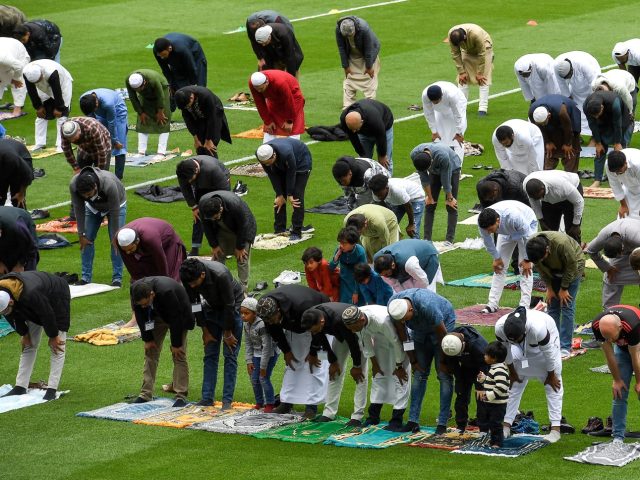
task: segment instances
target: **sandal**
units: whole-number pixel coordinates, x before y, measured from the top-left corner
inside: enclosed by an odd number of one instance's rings
[[[472,169],[477,170],[479,170],[483,168],[483,165],[477,164],[478,165],[474,165],[473,164]]]

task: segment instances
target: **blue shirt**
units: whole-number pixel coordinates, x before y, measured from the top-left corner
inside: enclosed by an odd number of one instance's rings
[[[393,290],[390,285],[383,280],[383,279],[375,270],[371,269],[371,274],[367,284],[358,283],[358,289],[359,295],[363,296],[364,303],[370,305],[380,305],[385,306],[388,304],[389,300],[393,294]]]
[[[97,88],[84,93],[81,97],[86,95],[95,94],[98,100],[98,107],[92,115],[105,126],[106,126],[111,136],[112,142],[118,141],[123,144],[126,144],[126,140],[118,137],[116,129],[116,123],[124,121],[126,126],[127,120],[127,107],[121,95],[117,92],[113,90],[105,88]]]
[[[414,310],[413,317],[406,324],[414,333],[413,337],[415,341],[423,343],[435,333],[435,327],[443,323],[448,333],[452,331],[455,326],[456,315],[452,305],[447,299],[429,290],[423,289],[413,288],[394,294],[390,299],[390,301],[397,299],[407,299],[411,301]]]

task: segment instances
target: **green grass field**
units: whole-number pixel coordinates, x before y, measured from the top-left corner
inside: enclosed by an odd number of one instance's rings
[[[60,478],[243,478],[383,478],[390,477],[456,479],[497,475],[503,478],[632,478],[640,473],[639,463],[621,471],[581,465],[562,460],[589,445],[591,438],[578,434],[518,460],[454,455],[439,451],[396,447],[381,451],[358,450],[296,444],[79,418],[74,414],[121,401],[125,395],[139,393],[144,353],[140,342],[112,347],[97,347],[69,342],[61,389],[72,390],[63,400],[1,415],[0,478]],[[500,1],[440,3],[412,0],[353,12],[367,20],[382,41],[379,99],[391,106],[397,120],[412,114],[406,107],[419,102],[422,89],[434,80],[455,80],[455,71],[444,39],[451,24],[477,22],[492,34],[495,54],[493,94],[518,87],[513,72],[514,60],[525,53],[546,52],[554,56],[569,50],[589,51],[604,66],[612,63],[610,52],[614,43],[637,36],[638,1],[600,3],[593,0],[521,2]],[[23,0],[16,3],[30,18],[45,18],[56,22],[63,32],[62,63],[74,77],[73,113],[77,115],[79,94],[93,87],[123,88],[125,77],[136,68],[158,68],[147,44],[169,31],[185,32],[200,40],[209,59],[209,88],[223,100],[247,88],[247,81],[256,64],[245,33],[222,34],[243,25],[248,13],[270,7],[293,19],[368,4],[367,0],[348,0],[324,4],[307,1],[246,2],[185,0],[179,3],[140,1]],[[333,31],[339,13],[294,23],[305,57],[299,78],[305,96],[307,125],[336,124],[341,106],[341,71]],[[588,368],[605,363],[601,352],[594,351],[565,363],[564,415],[578,428],[591,416],[607,417],[611,408],[610,376],[589,373]],[[475,203],[475,181],[486,172],[471,169],[472,164],[499,166],[491,148],[490,133],[504,119],[525,118],[528,105],[518,92],[490,100],[489,117],[478,119],[475,104],[469,107],[466,139],[485,144],[484,156],[466,159],[462,170],[475,176],[461,183],[459,198],[461,220]],[[314,240],[276,252],[253,251],[251,287],[259,280],[273,280],[282,269],[301,270],[300,254],[313,243],[329,254],[334,250],[341,217],[308,214],[304,221],[316,227]],[[118,291],[73,301],[70,334],[130,316],[127,287]],[[349,143],[312,144],[314,167],[305,198],[308,207],[336,198],[341,192],[329,171],[336,157],[353,152]],[[71,170],[61,155],[34,162],[36,168],[45,168],[48,176],[35,182],[28,191],[29,207],[39,208],[67,201]],[[127,220],[149,215],[169,220],[189,246],[192,216],[184,204],[161,205],[147,202],[129,191]],[[413,146],[430,138],[423,116],[396,124],[394,149],[396,176],[408,175],[413,169],[407,154]],[[491,259],[485,251],[455,251],[440,258],[446,280],[490,271]],[[258,218],[259,232],[272,231],[272,191],[267,179],[244,178],[251,192],[245,198]],[[577,324],[591,319],[600,309],[601,273],[590,269],[578,295]],[[582,236],[588,241],[617,214],[616,201],[587,199]],[[50,271],[81,271],[77,245],[67,249],[42,252],[40,269]],[[0,339],[0,383],[14,383],[20,346],[16,334]],[[202,349],[198,330],[189,334],[190,400],[198,400],[202,374]],[[125,172],[126,186],[173,175],[176,162],[172,161]],[[485,302],[489,290],[439,287],[438,291],[458,307]],[[110,283],[107,231],[102,230],[98,240],[93,281]],[[531,384],[523,400],[522,409],[534,410],[541,423],[547,423],[543,386]],[[233,145],[220,144],[220,159],[229,161],[253,154],[259,141],[234,139]],[[34,112],[27,101],[28,116],[4,123],[9,134],[25,136],[32,145]],[[256,112],[228,111],[227,116],[233,134],[261,124]],[[438,407],[438,386],[433,374],[423,409],[422,424],[433,424]],[[250,402],[253,396],[241,353],[236,400]],[[33,380],[48,378],[48,352],[43,344]],[[166,383],[172,374],[169,351],[164,352],[158,374],[158,384]],[[191,137],[185,130],[171,135],[169,147],[192,148]],[[346,380],[340,413],[348,416],[352,405],[353,383]],[[640,429],[637,401],[630,399],[628,428]],[[446,215],[443,205],[437,213],[435,240],[443,240]],[[458,225],[457,240],[478,236],[476,227]],[[638,303],[638,289],[629,286],[622,300],[631,304]],[[502,304],[517,305],[517,293],[506,291]],[[67,206],[52,210],[53,218],[67,214]],[[135,150],[136,139],[133,133],[129,136],[129,150]],[[282,366],[274,374],[274,384],[280,385]],[[536,28],[525,25],[531,18],[540,23]],[[53,123],[49,128],[49,145],[53,144]],[[580,168],[593,168],[589,159]]]

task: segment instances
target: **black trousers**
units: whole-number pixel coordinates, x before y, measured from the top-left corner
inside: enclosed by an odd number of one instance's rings
[[[296,175],[293,194],[294,199],[299,200],[300,206],[293,209],[291,220],[292,224],[291,234],[301,235],[304,218],[304,194],[309,177],[310,171],[304,172],[297,172]],[[286,204],[278,210],[274,207],[274,232],[278,233],[285,232],[287,225],[287,207]],[[286,178],[283,174],[283,176],[275,180],[280,182],[280,187],[281,191],[286,191]]]
[[[471,399],[472,390],[477,376],[477,371],[466,370],[455,373],[455,387],[456,399],[454,404],[456,425],[460,428],[466,427],[469,415],[468,414],[468,410]]]
[[[503,429],[503,423],[506,410],[506,403],[500,404],[495,404],[478,400],[477,405],[477,420],[478,426],[481,432],[490,432],[491,445],[497,445],[502,446],[504,438]]]
[[[541,204],[541,208],[543,216],[542,220],[548,229],[554,231],[559,231],[562,216],[564,215],[564,225],[565,233],[572,225],[574,212],[574,208],[572,203],[568,201],[564,201],[553,204],[542,201]],[[583,190],[582,185],[578,185],[578,190],[582,196],[583,194]],[[573,238],[579,243],[581,243],[581,238]]]

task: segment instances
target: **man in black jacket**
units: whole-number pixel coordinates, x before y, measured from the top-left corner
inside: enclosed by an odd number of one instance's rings
[[[220,190],[230,190],[230,173],[226,166],[216,158],[208,155],[198,155],[182,161],[176,166],[176,173],[182,193],[193,214],[192,245],[190,256],[197,256],[202,243],[203,235],[202,225],[199,214],[198,202],[204,194]]]
[[[176,400],[172,407],[185,407],[189,380],[188,364],[186,355],[187,339],[187,333],[194,328],[194,319],[190,301],[183,285],[168,277],[158,276],[151,276],[139,280],[132,284],[130,292],[132,308],[144,342],[145,360],[143,372],[143,381],[140,394],[132,403],[144,403],[152,400],[157,369],[163,343],[168,330],[171,338],[171,352],[174,366],[173,371],[173,389],[176,393]]]
[[[218,366],[221,344],[223,344],[224,368],[224,377],[222,401],[223,409],[231,408],[237,377],[237,358],[240,348],[243,326],[239,311],[244,295],[243,287],[231,274],[227,267],[218,262],[187,259],[181,266],[180,277],[191,302],[194,312],[202,311],[196,317],[203,331],[204,359],[202,398],[198,404],[208,406],[213,405],[218,375]]]
[[[62,42],[62,37],[58,26],[53,22],[46,20],[32,20],[24,23],[16,28],[13,32],[13,37],[23,43],[32,61],[43,59],[53,60],[60,63],[60,49]]]
[[[223,105],[218,97],[205,87],[197,86],[188,86],[179,89],[174,95],[175,105],[181,110],[183,118],[190,133],[194,139],[194,149],[197,153],[201,147],[206,149],[208,155],[217,157],[217,146],[221,139],[230,144],[232,142]]]
[[[226,255],[233,252],[237,262],[238,276],[246,291],[250,273],[250,265],[251,247],[255,239],[257,232],[256,220],[248,205],[234,193],[227,191],[221,190],[206,194],[199,200],[199,208],[204,229],[204,233],[212,249],[212,259],[224,264],[226,260]]]
[[[477,194],[482,208],[486,208],[500,201],[507,200],[515,200],[530,206],[529,198],[523,187],[523,183],[526,175],[519,171],[499,169],[494,171],[485,177],[479,180],[476,186]]]
[[[347,425],[360,427],[367,401],[368,379],[367,362],[363,355],[359,345],[357,336],[346,327],[342,321],[342,314],[351,304],[332,302],[318,305],[307,310],[302,315],[301,326],[314,335],[309,355],[313,357],[309,363],[317,363],[318,351],[322,349],[328,355],[330,380],[323,414],[315,421],[326,422],[335,419],[338,409],[345,376],[347,355],[351,355],[353,366],[349,372],[356,383],[354,398],[354,410]],[[333,340],[329,341],[326,335],[333,335]]]
[[[263,69],[265,61],[264,58],[264,48],[255,40],[255,31],[266,24],[277,23],[282,24],[288,27],[293,33],[294,29],[288,18],[278,12],[271,10],[262,10],[252,14],[247,18],[246,25],[246,31],[253,50],[258,60],[258,68],[259,70]]]
[[[49,273],[30,271],[31,272],[13,273],[0,278],[0,314],[5,316],[21,338],[22,351],[15,387],[6,395],[21,395],[26,393],[34,366],[42,331],[49,337],[48,343],[51,350],[50,371],[44,400],[55,400],[65,360],[66,338],[70,323],[70,291],[66,280]]]
[[[7,198],[7,193],[10,192],[11,198],[12,206],[26,209],[26,192],[27,188],[34,180],[32,160],[31,156],[25,145],[13,139],[4,138],[0,140],[0,183],[0,205],[5,205]]]
[[[331,301],[327,296],[310,288],[299,285],[283,285],[260,298],[257,307],[257,314],[264,320],[267,330],[283,353],[286,367],[280,394],[281,404],[273,411],[277,413],[289,413],[294,404],[305,404],[305,418],[315,418],[318,404],[324,402],[327,390],[328,371],[326,362],[318,362],[318,358],[309,356],[312,337],[302,326],[301,319],[304,312],[311,307]]]
[[[207,61],[203,50],[199,42],[188,35],[173,32],[155,40],[153,50],[154,55],[169,85],[170,89],[171,111],[175,111],[176,105],[174,99],[175,92],[179,89],[186,86],[195,85],[206,87],[207,83]]]
[[[255,33],[255,41],[262,47],[264,63],[259,70],[267,70],[274,69],[286,71],[294,77],[298,77],[298,72],[303,61],[304,55],[292,29],[285,25],[280,23],[271,23],[258,28]]]
[[[393,142],[393,125],[394,119],[393,114],[388,106],[378,101],[369,99],[363,99],[344,109],[340,117],[340,126],[348,135],[353,147],[359,156],[365,158],[373,158],[373,150],[375,145],[378,157],[378,162],[393,175],[393,162],[392,158]]]
[[[36,270],[37,264],[39,260],[39,256],[37,244],[37,236],[34,223],[28,211],[19,208],[7,206],[0,206],[0,275],[15,271],[32,270]]]
[[[345,76],[343,83],[343,109],[347,107],[356,101],[356,95],[358,91],[362,91],[365,98],[375,99],[378,85],[378,75],[380,68],[379,52],[380,48],[380,42],[365,20],[355,16],[346,16],[337,21],[335,35],[342,66]]]

